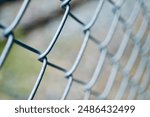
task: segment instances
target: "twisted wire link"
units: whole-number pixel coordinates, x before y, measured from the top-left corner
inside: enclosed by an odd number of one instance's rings
[[[2,53],[1,52],[0,61],[0,69],[2,67],[5,60],[12,46],[13,42],[13,38],[14,38],[13,34],[11,34],[7,37],[7,41]],[[4,29],[3,25],[1,29],[3,30]]]
[[[110,95],[114,85],[115,85],[115,81],[119,72],[122,76],[120,80],[121,80],[120,86],[116,92],[115,99],[123,99],[128,87],[130,87],[127,95],[127,99],[136,99],[136,97],[139,99],[144,99],[146,95],[150,95],[146,88],[150,85],[150,59],[149,55],[150,47],[149,45],[150,41],[150,34],[148,34],[143,44],[140,42],[145,38],[144,35],[148,30],[150,22],[148,10],[143,0],[136,0],[129,17],[126,20],[122,15],[122,8],[126,1],[127,0],[116,0],[118,1],[110,0],[98,0],[97,6],[88,23],[83,22],[80,18],[76,16],[72,13],[70,4],[73,0],[61,0],[61,7],[64,12],[63,16],[55,34],[52,39],[47,48],[44,52],[42,52],[22,42],[17,39],[13,32],[19,24],[23,17],[30,4],[31,0],[24,0],[20,9],[14,20],[9,26],[3,26],[0,21],[0,28],[3,32],[3,37],[5,37],[6,43],[4,48],[0,56],[0,68],[2,67],[13,45],[16,44],[24,48],[25,49],[34,53],[38,56],[37,60],[42,63],[42,66],[37,79],[29,96],[27,100],[33,100],[42,81],[45,72],[48,66],[54,68],[59,71],[64,73],[64,77],[67,81],[63,94],[59,98],[63,100],[66,99],[74,82],[81,84],[83,87],[84,95],[84,99],[90,99],[91,95],[95,96],[97,100],[98,99],[109,99],[109,95]],[[83,31],[84,37],[81,46],[75,60],[70,69],[67,69],[61,66],[57,65],[57,63],[52,63],[48,60],[47,56],[52,53],[50,52],[55,46],[59,39],[61,33],[67,21],[68,17],[70,17],[81,25],[83,28],[82,33]],[[90,39],[98,48],[100,54],[95,69],[91,78],[88,82],[84,82],[81,80],[77,80],[74,75],[76,70],[77,70],[84,55],[86,49],[88,45]],[[110,26],[108,33],[103,41],[99,41],[92,33],[93,27],[99,19],[102,12],[103,7],[106,2],[113,6],[112,11],[113,15],[113,19]],[[104,88],[101,92],[94,91],[94,87],[99,81],[102,77],[101,75],[104,68],[106,59],[109,59],[112,67],[106,84]],[[123,37],[120,39],[122,44],[118,45],[118,50],[113,54],[108,48],[113,40],[114,36],[116,33],[119,23],[123,31]],[[130,42],[133,44],[133,48],[131,50],[130,55],[125,66],[123,66],[120,62]],[[136,21],[138,19],[140,11],[142,11],[143,18],[140,27],[136,33],[136,34],[133,33],[133,29]],[[134,74],[130,74],[139,56],[140,58],[139,63],[136,69]]]

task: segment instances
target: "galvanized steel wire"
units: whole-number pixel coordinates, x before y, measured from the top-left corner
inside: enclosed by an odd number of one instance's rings
[[[72,0],[61,0],[61,7],[64,12],[64,14],[62,18],[58,28],[52,40],[46,50],[42,52],[16,39],[16,36],[14,35],[14,31],[19,24],[27,9],[31,1],[32,0],[24,0],[22,5],[17,15],[14,20],[9,26],[4,26],[0,21],[0,28],[3,32],[3,36],[4,36],[7,42],[2,53],[0,57],[0,67],[2,67],[8,54],[11,49],[12,45],[16,44],[38,55],[37,59],[43,64],[41,70],[33,88],[30,94],[28,100],[32,100],[36,94],[41,82],[42,82],[43,76],[47,67],[52,67],[62,72],[64,72],[64,76],[68,81],[64,90],[64,92],[61,97],[61,99],[66,99],[74,81],[84,86],[85,95],[84,99],[90,99],[90,96],[93,95],[98,99],[107,99],[115,82],[116,76],[118,72],[122,74],[122,80],[117,92],[115,99],[123,99],[124,94],[128,86],[131,85],[131,88],[127,97],[127,99],[134,99],[138,95],[144,99],[144,95],[150,94],[150,91],[147,91],[147,87],[149,86],[150,82],[150,59],[149,55],[150,45],[149,47],[150,39],[150,32],[142,46],[141,41],[150,23],[149,16],[149,12],[143,0],[137,0],[131,13],[127,20],[122,17],[121,13],[121,9],[124,4],[127,0],[120,0],[116,1],[112,0],[107,0],[113,7],[112,11],[114,15],[110,28],[104,41],[98,41],[94,36],[91,31],[92,28],[95,24],[99,16],[102,11],[103,6],[106,0],[98,0],[99,2],[90,20],[87,24],[74,15],[71,11],[71,4]],[[70,69],[66,69],[61,66],[58,66],[54,63],[49,62],[47,58],[51,51],[55,46],[56,43],[59,39],[60,34],[62,31],[64,26],[67,21],[68,17],[70,17],[80,24],[83,28],[84,39],[81,46],[77,56],[75,60]],[[88,44],[90,39],[98,47],[100,54],[98,62],[90,81],[86,83],[84,83],[81,81],[74,79],[74,72],[77,70],[84,53]],[[106,58],[110,60],[112,67],[107,83],[104,89],[100,94],[92,89],[100,78]],[[124,31],[124,35],[117,51],[115,54],[110,52],[108,49],[108,47],[113,37],[119,23],[121,23]],[[132,50],[131,54],[128,58],[128,63],[124,66],[122,66],[119,61],[123,56],[128,44],[131,39],[134,46]],[[138,15],[141,10],[143,11],[143,20],[139,30],[135,35],[132,31],[133,25]],[[134,75],[130,75],[130,72],[133,67],[138,56],[142,57],[141,58],[140,63]],[[144,80],[140,85],[139,82],[143,75],[144,73]]]

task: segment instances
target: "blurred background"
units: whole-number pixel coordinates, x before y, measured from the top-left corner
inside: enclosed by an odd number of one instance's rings
[[[63,16],[64,12],[60,7],[62,1],[56,0],[32,0],[24,16],[20,23],[14,31],[16,39],[41,51],[42,52],[47,48],[53,37],[58,27]],[[13,43],[13,46],[3,66],[0,70],[0,99],[27,99],[31,91],[40,71],[42,64],[38,60],[38,56],[35,54]],[[48,60],[52,63],[55,63],[63,68],[70,69],[75,60],[80,48],[84,38],[83,27],[73,19],[70,17],[68,17],[67,21],[55,46],[51,52],[48,56]],[[64,77],[64,73],[52,67],[47,67],[46,71],[41,84],[35,97],[35,99],[60,99],[61,96],[67,83],[67,79]],[[90,40],[80,64],[77,70],[74,75],[75,78],[80,80],[86,83],[90,80],[96,67],[98,59],[101,54],[96,44],[95,44]],[[114,6],[107,0],[105,0],[103,7],[96,23],[92,28],[91,32],[99,41],[103,41],[106,37],[109,30],[114,17],[112,10]],[[90,21],[96,9],[99,0],[71,0],[71,12],[74,14],[86,24]],[[16,16],[24,0],[0,0],[0,23],[8,27]],[[108,58],[106,58],[102,72],[100,76],[101,77],[96,84],[93,89],[100,94],[104,89],[108,80],[112,68],[112,64]],[[118,49],[123,37],[124,33],[123,27],[121,22],[118,23],[117,29],[110,44],[108,48],[109,52],[114,54]],[[74,82],[68,95],[66,99],[83,99],[84,95],[84,89],[83,85]],[[126,21],[129,17],[137,0],[126,0],[126,1],[121,9],[121,14]],[[119,86],[122,80],[122,75],[119,71],[116,78],[111,92],[108,97],[108,99],[113,99],[117,92]],[[134,45],[130,40],[122,58],[120,64],[125,67]],[[133,34],[136,34],[140,28],[143,20],[143,11],[141,10],[134,25],[132,29]],[[6,42],[2,35],[2,30],[0,30],[0,54],[3,49]],[[141,59],[139,55],[135,64],[130,74],[134,75]],[[141,41],[143,45],[149,32],[149,29],[146,30],[145,35]],[[150,9],[150,0],[144,0],[145,4]],[[130,85],[124,97],[125,100],[130,89]],[[150,87],[148,84],[146,91],[150,93]],[[150,95],[146,95],[145,99],[150,99]],[[97,99],[94,96],[90,99]],[[150,52],[146,55],[149,56]]]

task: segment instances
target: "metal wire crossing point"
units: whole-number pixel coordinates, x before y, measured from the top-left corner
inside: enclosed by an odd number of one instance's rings
[[[95,10],[91,16],[90,20],[87,24],[83,21],[72,12],[71,5],[72,0],[61,0],[61,8],[64,13],[58,28],[48,46],[46,50],[42,52],[18,40],[16,34],[15,36],[14,31],[19,24],[29,6],[32,1],[30,0],[24,0],[20,9],[13,22],[8,26],[4,26],[0,21],[0,30],[3,31],[3,37],[5,38],[6,42],[5,46],[0,56],[0,68],[2,68],[7,56],[10,52],[12,45],[16,44],[22,47],[27,50],[32,52],[38,55],[37,61],[41,62],[43,64],[41,70],[30,94],[28,98],[30,100],[34,99],[35,96],[45,73],[47,67],[52,67],[59,71],[64,73],[64,78],[67,79],[67,83],[63,93],[60,99],[66,99],[74,82],[78,83],[83,86],[84,95],[83,99],[109,99],[110,94],[112,94],[113,90],[113,86],[116,85],[117,88],[114,93],[116,95],[111,99],[144,99],[150,95],[149,87],[150,83],[150,45],[149,47],[150,41],[149,25],[150,23],[149,10],[146,4],[146,0],[135,0],[135,3],[129,17],[125,19],[122,13],[122,8],[124,4],[126,4],[127,0],[97,0],[98,4]],[[62,66],[57,65],[57,63],[51,63],[47,57],[51,52],[51,51],[59,40],[60,35],[66,23],[68,18],[71,18],[84,28],[81,30],[84,34],[84,38],[78,53],[75,60],[70,69],[63,68]],[[99,58],[96,65],[94,72],[89,81],[85,82],[81,80],[77,80],[74,75],[78,68],[88,45],[89,39],[93,42],[98,49],[99,53]],[[96,38],[93,32],[94,28],[99,18],[104,18],[99,16],[103,11],[103,7],[107,1],[112,7],[113,19],[110,26],[109,30],[104,40],[99,41],[100,39]],[[116,33],[116,31],[121,23],[121,30],[123,30],[123,36],[119,39],[121,43],[117,45],[118,47],[117,52],[110,52],[109,47],[114,40],[113,39]],[[108,66],[110,70],[109,76],[107,79],[102,77],[101,75],[104,71],[104,67],[106,60],[109,61],[111,68]],[[136,24],[135,23],[139,15],[142,11],[142,22],[139,29],[135,34],[133,31],[133,29]],[[95,85],[97,85],[101,81],[104,81],[100,79],[108,80],[107,81],[103,89],[99,92],[94,90]],[[129,42],[133,45],[130,56],[124,56],[125,51],[128,49]],[[121,74],[120,81],[117,85],[115,84],[117,81],[117,74]],[[124,57],[128,60],[124,66],[121,61]],[[131,74],[133,67],[135,70],[134,74]],[[136,70],[134,67],[135,63],[137,65]]]

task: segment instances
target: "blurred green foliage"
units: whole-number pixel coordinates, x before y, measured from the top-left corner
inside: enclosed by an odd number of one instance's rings
[[[5,61],[3,66],[0,70],[0,99],[27,99],[28,96],[30,92],[34,82],[37,77],[38,73],[40,69],[39,68],[40,65],[35,62],[35,55],[26,51],[25,49],[20,47],[15,44],[13,44],[12,48],[8,55],[6,60]],[[19,33],[15,34],[17,38],[18,39],[22,39],[24,36],[22,31],[16,31]],[[4,41],[0,41],[0,55],[3,50],[6,42]]]

